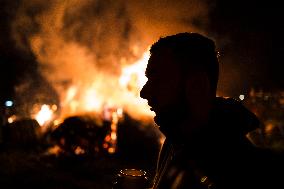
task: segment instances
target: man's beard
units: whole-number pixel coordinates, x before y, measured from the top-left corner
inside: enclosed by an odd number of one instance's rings
[[[154,119],[156,123],[156,124],[160,126],[160,130],[167,138],[173,142],[177,142],[180,143],[183,137],[182,138],[183,133],[183,129],[181,128],[190,115],[188,108],[184,99],[185,98],[181,98],[175,105],[170,106],[165,109],[160,111],[155,117]]]

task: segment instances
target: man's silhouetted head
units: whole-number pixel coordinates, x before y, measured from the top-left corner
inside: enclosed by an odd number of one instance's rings
[[[141,92],[141,97],[147,99],[148,103],[156,114],[155,121],[160,127],[161,131],[166,135],[177,135],[182,132],[187,131],[182,128],[168,126],[171,124],[179,125],[179,122],[189,121],[199,125],[202,121],[206,121],[207,116],[210,109],[212,99],[216,96],[216,92],[219,70],[218,60],[214,41],[202,35],[195,33],[181,33],[161,38],[155,43],[150,48],[151,55],[147,65],[146,74],[148,80]]]
[[[181,74],[187,74],[188,70],[189,71],[195,70],[193,71],[201,70],[206,71],[209,77],[210,83],[212,88],[216,93],[219,71],[219,65],[215,48],[215,44],[214,41],[200,34],[196,33],[180,33],[178,34],[161,38],[155,43],[152,45],[150,50],[151,54],[159,53],[164,49],[169,49],[172,53],[176,61],[175,62],[179,66],[182,71]]]

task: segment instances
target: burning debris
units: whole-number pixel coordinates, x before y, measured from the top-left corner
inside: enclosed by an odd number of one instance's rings
[[[207,8],[205,3],[194,0],[188,3],[189,6],[168,2],[168,8],[161,6],[161,11],[157,14],[146,8],[144,3],[133,1],[129,2],[108,0],[75,0],[65,1],[57,0],[47,3],[43,1],[31,0],[23,0],[15,4],[10,10],[14,10],[9,27],[12,33],[11,37],[17,50],[27,56],[33,56],[25,62],[25,65],[34,64],[31,69],[35,69],[34,73],[28,72],[24,80],[18,83],[14,88],[16,96],[11,107],[6,107],[3,121],[4,129],[0,138],[0,143],[10,147],[11,139],[13,144],[28,144],[29,148],[34,149],[36,145],[40,145],[40,149],[47,155],[86,157],[101,157],[94,159],[99,160],[106,156],[118,156],[127,160],[131,164],[146,164],[153,161],[160,144],[161,134],[154,128],[152,118],[155,114],[150,111],[146,101],[139,97],[140,90],[146,81],[144,74],[149,56],[148,47],[159,36],[179,30],[189,30],[195,27],[190,20],[196,21],[196,18],[204,18],[207,14]],[[160,22],[161,14],[171,18],[169,22],[164,21]],[[153,23],[148,23],[148,16],[153,18]],[[157,3],[149,1],[148,3],[157,7]],[[173,26],[173,19],[177,20],[177,25]],[[45,80],[44,85],[36,81]],[[31,77],[35,72],[38,77]],[[104,166],[111,164],[109,160]],[[193,2],[196,6],[190,6]],[[2,140],[1,136],[5,136]]]
[[[96,155],[100,153],[115,153],[117,150],[117,138],[118,126],[127,113],[134,119],[140,120],[141,123],[145,122],[152,126],[152,120],[153,112],[150,111],[146,102],[139,97],[139,91],[147,80],[144,74],[149,56],[148,50],[141,58],[133,64],[123,68],[121,77],[116,78],[111,77],[105,84],[103,80],[98,79],[88,88],[72,85],[66,88],[65,96],[61,94],[62,99],[59,104],[53,104],[37,103],[32,106],[29,117],[31,119],[36,120],[41,127],[38,132],[41,138],[46,137],[50,132],[58,147],[51,146],[50,150],[57,153],[59,152],[67,154],[80,155]],[[13,114],[8,117],[7,121],[11,123],[22,119],[21,115]],[[109,87],[107,82],[111,81],[116,85]],[[136,127],[143,124],[137,123]]]
[[[146,102],[139,97],[139,92],[146,81],[144,74],[149,56],[148,50],[141,58],[133,64],[123,68],[121,76],[117,78],[111,78],[107,81],[115,82],[115,86],[110,86],[102,80],[98,79],[88,88],[72,85],[66,88],[65,96],[61,94],[62,99],[59,104],[36,103],[31,106],[26,106],[31,108],[24,115],[16,111],[12,111],[11,107],[7,107],[7,123],[12,123],[26,118],[36,120],[41,127],[39,130],[41,137],[45,137],[47,132],[55,130],[65,136],[60,139],[59,145],[63,150],[69,153],[82,154],[89,154],[101,151],[106,151],[109,153],[116,153],[117,130],[118,124],[123,118],[124,114],[129,114],[135,119],[152,124],[151,119],[154,113],[150,111]],[[101,144],[93,144],[90,140],[97,140],[96,135],[100,135],[104,139],[99,139]],[[109,128],[107,133],[102,133],[94,128],[105,128]],[[87,114],[92,116],[88,120],[78,115],[85,115]],[[98,119],[93,118],[100,115],[100,121],[95,123]],[[82,144],[75,146],[70,141]],[[95,136],[87,136],[87,132]],[[101,126],[103,122],[108,125]],[[85,132],[84,136],[79,135]],[[89,131],[89,127],[93,128]]]
[[[51,132],[51,137],[53,141],[53,144],[50,150],[55,152],[56,156],[59,153],[66,155],[74,155],[99,157],[111,154],[117,154],[124,155],[129,151],[138,151],[133,154],[144,153],[140,145],[143,140],[139,141],[131,139],[128,135],[138,137],[143,137],[143,135],[147,135],[152,141],[147,148],[155,148],[156,152],[152,152],[153,154],[157,152],[160,145],[160,138],[162,138],[162,134],[158,130],[153,127],[152,123],[144,123],[138,120],[133,119],[126,113],[121,110],[123,109],[108,108],[101,114],[87,114],[79,116],[72,116],[67,118]],[[143,141],[143,146],[148,142]]]
[[[52,120],[54,115],[53,115],[56,110],[57,110],[57,106],[55,104],[50,107],[50,106],[45,104],[41,106],[40,109],[35,116],[34,116],[38,123],[42,126],[49,123],[47,122]]]
[[[61,148],[61,152],[66,155],[83,155],[81,154],[90,155],[97,155],[98,152],[102,150],[102,144],[104,140],[104,136],[106,135],[108,129],[106,124],[102,122],[97,121],[94,117],[86,116],[73,116],[65,119],[51,134],[52,139],[55,140],[55,144]]]
[[[15,14],[11,23],[12,36],[17,48],[24,52],[33,54],[41,75],[48,81],[57,92],[59,100],[56,104],[59,110],[61,120],[66,117],[87,112],[101,112],[105,106],[117,107],[121,108],[136,118],[143,119],[153,115],[144,101],[138,98],[140,90],[146,80],[143,74],[149,57],[148,46],[161,35],[182,30],[188,31],[196,28],[193,23],[206,23],[206,17],[208,13],[208,6],[206,2],[193,0],[189,1],[183,1],[184,4],[169,1],[157,10],[159,14],[153,11],[152,7],[158,7],[157,3],[153,2],[143,3],[134,1],[129,2],[108,0],[104,1],[87,0],[79,1],[75,0],[65,1],[56,0],[49,3],[32,0],[22,0],[15,9]],[[150,15],[154,23],[146,23]],[[163,16],[170,20],[160,21]],[[45,102],[41,104],[50,104]]]
[[[11,125],[18,121],[25,119],[32,119],[37,121],[39,125],[39,135],[44,139],[50,132],[59,133],[58,144],[62,151],[68,151],[75,154],[83,154],[94,153],[98,151],[105,151],[109,153],[116,153],[119,139],[118,132],[120,123],[124,120],[125,115],[129,115],[133,120],[138,120],[136,127],[143,125],[154,125],[152,120],[154,113],[150,111],[146,101],[139,97],[139,92],[147,80],[144,74],[149,56],[148,46],[159,36],[182,29],[186,31],[196,27],[189,21],[186,25],[180,20],[189,20],[196,21],[196,17],[204,19],[207,14],[207,7],[206,3],[194,0],[188,3],[189,6],[181,6],[175,3],[167,2],[168,8],[161,7],[161,13],[178,21],[176,26],[169,27],[168,23],[159,21],[161,14],[157,15],[139,2],[111,1],[113,0],[101,1],[87,0],[79,1],[75,0],[65,1],[56,0],[49,3],[31,0],[23,0],[14,7],[13,19],[10,24],[11,32],[11,38],[15,43],[15,48],[24,55],[32,55],[30,62],[36,66],[37,79],[27,74],[25,82],[20,82],[15,88],[16,98],[12,107],[7,107],[8,112],[4,117],[4,124]],[[95,120],[87,121],[80,116],[85,114],[95,117],[99,115],[101,119],[97,124]],[[144,23],[147,19],[142,19],[141,14],[145,18],[150,15],[156,22],[152,24],[152,28],[148,23]],[[35,82],[39,79],[45,81],[43,85]],[[94,144],[92,140],[100,140],[99,144]],[[95,137],[101,134],[100,139]],[[105,128],[104,132],[99,130]],[[173,24],[172,19],[169,23]],[[154,7],[158,5],[153,3]]]

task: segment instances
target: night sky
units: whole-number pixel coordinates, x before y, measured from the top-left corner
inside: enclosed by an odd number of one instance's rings
[[[211,28],[218,36],[221,41],[227,39],[222,39],[222,36],[229,38],[229,42],[222,49],[224,56],[223,63],[226,70],[235,68],[239,75],[237,78],[243,82],[235,84],[234,82],[228,84],[234,86],[231,90],[232,93],[239,91],[242,89],[246,90],[252,87],[268,91],[283,90],[284,85],[283,68],[283,62],[284,50],[283,46],[284,40],[283,34],[284,30],[283,16],[283,12],[280,5],[272,1],[226,1],[220,0],[217,4],[212,17],[211,24]],[[230,78],[229,73],[224,71],[222,75],[226,75],[226,80]],[[236,86],[237,91],[233,91]],[[226,63],[229,66],[226,68]]]
[[[149,41],[156,39],[161,34],[165,35],[180,31],[185,31],[186,26],[180,30],[176,26],[168,13],[165,17],[157,15],[168,9],[167,6],[174,7],[175,10],[168,11],[175,16],[179,23],[182,21],[184,25],[189,25],[195,31],[201,31],[216,40],[217,47],[220,52],[221,72],[219,87],[221,94],[230,95],[235,95],[246,92],[252,87],[269,91],[284,90],[283,67],[284,45],[284,39],[283,35],[284,29],[283,15],[280,5],[270,1],[261,2],[257,1],[233,0],[201,1],[206,5],[202,12],[193,13],[194,8],[198,1],[179,1],[175,7],[175,0],[165,2],[160,0],[149,3],[138,3],[138,1],[129,5],[126,1],[119,1],[126,6],[114,5],[109,7],[120,7],[117,15],[118,19],[110,23],[115,23],[123,18],[124,22],[118,26],[123,26],[123,30],[119,31],[124,38],[130,41],[139,33],[143,33],[143,37]],[[40,64],[35,53],[29,48],[21,48],[15,40],[13,29],[17,14],[22,7],[25,7],[25,2],[30,2],[17,0],[13,1],[7,0],[1,0],[0,5],[0,87],[1,102],[10,98],[14,98],[19,90],[27,90],[29,99],[31,94],[38,93],[38,88],[41,88],[42,93],[49,92],[53,90],[48,80],[43,76],[39,70]],[[36,24],[21,27],[17,26],[19,30],[16,39],[20,41],[22,46],[28,46],[29,40],[25,36],[39,32],[40,28],[35,18],[40,13],[49,8],[50,5],[42,3],[33,7],[36,9],[26,9],[30,19],[28,23],[33,22]],[[97,31],[94,25],[89,32],[85,30],[86,26],[78,26],[77,33],[68,33],[68,29],[74,29],[76,19],[65,19],[64,30],[65,39],[68,40],[68,36],[76,36],[76,42],[83,44],[90,49],[99,49],[99,45],[93,47],[88,37],[83,37],[85,32],[89,37],[91,32]],[[95,1],[99,4],[93,9],[88,6],[88,11],[92,11],[92,18],[99,17],[99,14],[104,14],[109,8],[107,4],[100,1]],[[88,20],[87,14],[83,15],[77,12],[73,12],[77,19]],[[129,11],[123,11],[127,7],[134,12],[137,10],[143,10],[134,15]],[[174,26],[168,31],[165,29],[171,21]],[[123,53],[115,51],[117,56],[122,56]],[[163,28],[155,33],[155,28]],[[142,23],[143,27],[139,28],[138,23]],[[100,24],[104,22],[104,18],[101,18]],[[84,28],[84,32],[80,33],[80,29]],[[144,33],[141,28],[147,29]],[[183,8],[180,14],[179,8]],[[162,18],[163,24],[159,23]],[[91,24],[86,21],[82,23]],[[144,28],[148,25],[150,29]],[[107,53],[107,50],[101,53]],[[105,1],[110,3],[113,1]],[[139,21],[136,22],[136,17]]]

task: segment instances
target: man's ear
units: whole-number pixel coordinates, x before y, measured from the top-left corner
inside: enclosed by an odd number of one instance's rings
[[[208,97],[212,95],[209,78],[207,74],[207,73],[201,71],[199,72],[193,73],[187,78],[186,85],[186,93],[188,97],[193,98],[198,98],[196,99],[203,98],[210,98]]]
[[[190,77],[189,76],[186,82],[186,92],[187,104],[190,109],[191,113],[196,121],[198,123],[202,124],[207,122],[210,110],[211,110],[212,104],[212,91],[210,87],[210,83],[209,78],[205,72],[200,72],[192,74]]]

